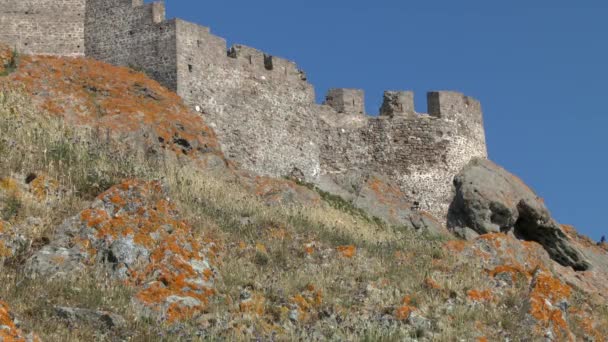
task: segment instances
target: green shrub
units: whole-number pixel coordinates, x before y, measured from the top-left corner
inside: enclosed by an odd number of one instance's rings
[[[317,192],[325,202],[329,204],[333,208],[341,211],[347,214],[364,219],[367,223],[371,223],[380,226],[384,226],[386,225],[383,220],[378,217],[374,216],[370,216],[363,210],[355,206],[352,201],[348,201],[341,197],[330,193],[320,189],[313,184],[297,180],[289,179],[295,181],[298,185],[306,187]]]
[[[0,72],[0,76],[6,76],[12,73],[17,69],[19,56],[17,51],[18,50],[14,49],[9,60],[4,66],[4,71]]]

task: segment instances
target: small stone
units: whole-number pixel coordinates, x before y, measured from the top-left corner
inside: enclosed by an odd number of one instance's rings
[[[299,320],[299,313],[297,309],[292,309],[294,310],[290,310],[288,317],[292,322],[297,323]]]
[[[66,321],[69,325],[74,326],[86,325],[107,330],[112,330],[124,328],[126,327],[126,321],[122,316],[110,312],[68,307],[55,307],[55,314]]]

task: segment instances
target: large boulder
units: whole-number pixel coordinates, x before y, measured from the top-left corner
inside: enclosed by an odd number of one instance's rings
[[[487,159],[474,159],[455,177],[454,182],[456,193],[448,215],[448,226],[454,230],[464,227],[468,227],[481,234],[504,232],[510,232],[520,239],[539,242],[554,260],[565,266],[570,266],[577,270],[586,270],[590,268],[590,264],[578,248],[573,245],[568,237],[553,218],[540,197],[539,197],[517,177]]]
[[[134,181],[124,182],[99,195],[89,208],[64,222],[58,229],[54,240],[31,257],[26,264],[26,274],[33,278],[76,277],[82,272],[97,272],[110,275],[116,280],[133,286],[136,290],[133,300],[135,307],[141,311],[142,315],[170,322],[190,317],[206,308],[210,296],[214,294],[212,261],[214,257],[214,244],[195,235],[191,226],[180,218],[178,211],[168,197],[167,189],[159,182]]]

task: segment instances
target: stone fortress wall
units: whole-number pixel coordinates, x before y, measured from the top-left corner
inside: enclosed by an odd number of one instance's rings
[[[209,28],[178,19],[166,20],[164,2],[144,4],[142,0],[58,0],[52,4],[73,4],[79,11],[75,18],[82,18],[84,39],[77,35],[73,40],[62,32],[51,35],[47,43],[23,45],[27,41],[38,42],[40,32],[34,31],[22,35],[0,36],[0,40],[14,44],[29,53],[55,53],[69,55],[82,53],[81,49],[61,50],[65,46],[82,45],[86,56],[119,65],[130,66],[143,71],[180,95],[186,103],[200,111],[217,133],[225,154],[244,168],[260,174],[278,177],[294,176],[337,194],[345,190],[351,193],[372,175],[381,174],[400,187],[410,201],[444,219],[452,196],[452,179],[471,158],[487,156],[481,108],[476,100],[454,92],[433,92],[428,94],[428,114],[415,113],[412,92],[387,91],[378,117],[366,116],[363,91],[354,89],[331,89],[324,104],[316,104],[313,86],[307,82],[306,76],[294,63],[243,45],[227,46],[225,40],[210,33]],[[0,11],[0,30],[16,23],[28,27],[28,17],[13,13],[13,9],[26,9],[13,0],[0,0],[12,2]],[[49,3],[38,5],[38,15],[55,18],[63,9]]]
[[[85,51],[84,40],[84,22],[85,0],[0,0],[0,41],[9,45],[24,53],[78,56],[83,56]]]

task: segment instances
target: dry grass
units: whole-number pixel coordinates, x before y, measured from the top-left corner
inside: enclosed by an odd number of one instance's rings
[[[177,329],[142,320],[130,306],[132,290],[109,280],[102,274],[86,274],[69,281],[53,280],[29,280],[19,271],[23,261],[36,247],[30,247],[0,268],[0,298],[8,302],[29,331],[34,331],[44,340],[80,341],[129,339],[135,341],[197,339],[247,340],[274,336],[286,340],[319,338],[340,340],[399,341],[411,336],[440,341],[473,340],[486,334],[497,337],[506,332],[514,340],[526,338],[517,314],[527,310],[522,305],[527,289],[521,285],[492,305],[481,303],[472,305],[466,298],[467,290],[491,287],[483,272],[472,265],[458,265],[443,250],[443,240],[371,221],[331,207],[268,206],[242,186],[234,175],[206,173],[189,162],[182,163],[171,157],[148,159],[143,146],[118,146],[95,131],[64,126],[61,122],[42,113],[20,91],[0,92],[0,179],[13,178],[22,184],[28,174],[46,175],[57,182],[57,193],[46,194],[43,202],[25,191],[18,196],[19,206],[11,206],[6,197],[0,197],[0,205],[11,213],[5,219],[12,225],[25,228],[20,233],[32,240],[53,236],[53,229],[63,220],[78,213],[94,196],[125,178],[161,179],[171,188],[171,195],[184,216],[200,234],[217,242],[221,247],[216,286],[219,294],[213,299],[209,312]],[[52,315],[55,305],[107,310],[122,314],[130,324],[126,330],[104,334],[88,326],[69,327]],[[405,301],[434,323],[430,329],[412,326],[395,319],[395,311]],[[253,294],[254,303],[246,307],[239,301],[244,290]],[[351,257],[335,251],[339,246],[350,246],[357,251]],[[43,224],[32,228],[24,223],[28,217],[38,217]],[[299,323],[292,323],[288,315],[295,310],[299,315]],[[447,312],[445,302],[451,303]]]

